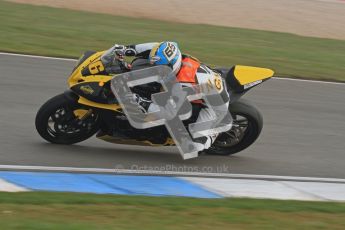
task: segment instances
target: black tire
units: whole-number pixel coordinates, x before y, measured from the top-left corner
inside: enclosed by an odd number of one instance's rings
[[[217,146],[217,140],[223,138],[221,136],[226,134],[219,134],[215,142],[210,148],[205,151],[205,153],[215,155],[231,155],[241,151],[245,149],[254,143],[259,136],[261,132],[263,125],[263,119],[261,114],[258,109],[246,100],[240,99],[239,101],[235,102],[229,106],[229,110],[233,117],[239,116],[244,117],[248,120],[247,127],[242,136],[242,139],[236,144],[229,147],[221,147]]]
[[[89,138],[95,134],[99,130],[100,124],[98,115],[92,112],[89,119],[84,121],[80,120],[75,116],[73,112],[74,110],[83,108],[81,104],[71,102],[71,100],[67,99],[63,93],[52,98],[45,103],[41,107],[37,113],[36,117],[35,122],[36,129],[40,136],[49,142],[56,144],[72,144],[80,142],[85,140]],[[55,130],[49,126],[49,120],[60,119],[59,120],[59,124],[57,120],[53,121]],[[62,129],[57,127],[61,126],[61,123],[68,127],[67,131],[63,131]],[[58,118],[56,117],[59,111],[63,111],[64,115],[63,115]],[[75,129],[80,131],[71,134],[71,129]],[[89,120],[92,118],[94,120]]]

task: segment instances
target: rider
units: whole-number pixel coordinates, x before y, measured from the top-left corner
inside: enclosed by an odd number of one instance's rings
[[[178,47],[177,43],[168,41],[158,42],[131,45],[120,45],[116,44],[104,53],[101,58],[107,72],[110,74],[114,65],[120,66],[123,70],[128,71],[131,69],[131,65],[125,62],[123,57],[135,57],[149,60],[151,65],[166,65],[170,67],[180,83],[184,86],[189,86],[198,83],[203,83],[214,82],[219,75],[211,70],[196,59],[190,56],[182,54]],[[210,120],[212,120],[212,114],[211,109],[204,105],[202,100],[192,101],[194,104],[199,104],[201,109],[199,111],[196,122],[200,122]],[[134,94],[136,103],[145,111],[150,112],[156,110],[157,106],[152,101],[137,94]],[[212,135],[194,139],[195,141],[204,145],[203,148],[208,149],[216,139],[217,135]],[[221,94],[228,93],[222,81],[217,87]],[[225,106],[228,106],[228,101],[224,101]]]

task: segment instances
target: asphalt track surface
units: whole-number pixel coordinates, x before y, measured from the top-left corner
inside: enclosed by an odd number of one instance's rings
[[[345,178],[345,84],[322,83],[305,81],[296,81],[273,79],[257,87],[244,96],[258,106],[264,116],[264,128],[261,136],[253,146],[234,156],[212,156],[206,155],[186,161],[182,160],[177,150],[172,147],[158,148],[115,145],[104,142],[94,137],[84,142],[70,146],[55,145],[45,142],[36,132],[34,125],[34,119],[37,111],[42,104],[51,97],[63,92],[67,87],[66,81],[69,74],[74,65],[74,61],[15,56],[0,54],[0,165],[34,165],[47,166],[131,169],[177,170],[207,172],[295,176]]]

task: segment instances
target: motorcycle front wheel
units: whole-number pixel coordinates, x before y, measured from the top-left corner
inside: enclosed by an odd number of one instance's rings
[[[37,113],[35,121],[36,130],[42,138],[52,143],[59,144],[74,144],[85,140],[91,137],[99,130],[100,126],[99,116],[92,109],[83,107],[83,106],[77,103],[71,103],[63,93],[52,98],[42,105]]]
[[[219,155],[231,155],[241,151],[253,144],[260,134],[263,126],[263,119],[261,114],[258,109],[246,100],[240,99],[239,101],[235,102],[229,106],[229,110],[233,118],[233,126],[229,131],[219,134],[217,138],[211,147],[205,151],[206,154]]]

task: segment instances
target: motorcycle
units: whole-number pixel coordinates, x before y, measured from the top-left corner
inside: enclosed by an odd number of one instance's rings
[[[118,75],[110,75],[105,71],[105,67],[101,59],[104,52],[87,51],[81,56],[68,79],[69,90],[52,98],[42,105],[36,115],[35,124],[37,131],[41,137],[51,143],[68,145],[77,143],[85,140],[97,133],[96,137],[105,141],[117,144],[123,144],[147,146],[174,146],[175,143],[164,126],[141,129],[137,129],[131,126],[120,104],[111,89],[111,80]],[[225,83],[230,96],[229,109],[233,122],[230,130],[220,133],[210,148],[201,152],[214,155],[231,155],[241,151],[253,144],[260,134],[263,126],[263,118],[258,109],[249,102],[240,98],[250,89],[273,77],[274,72],[270,69],[247,66],[236,65],[230,68],[212,68],[205,66],[211,72],[220,76]],[[133,87],[133,92],[143,95],[149,98],[152,94],[160,91],[160,85],[156,83],[150,83],[145,85]],[[131,63],[131,71],[139,70],[150,66],[147,60],[136,58]],[[114,67],[113,72],[120,74],[125,70],[122,65]],[[187,124],[195,120],[194,114],[184,122]]]

